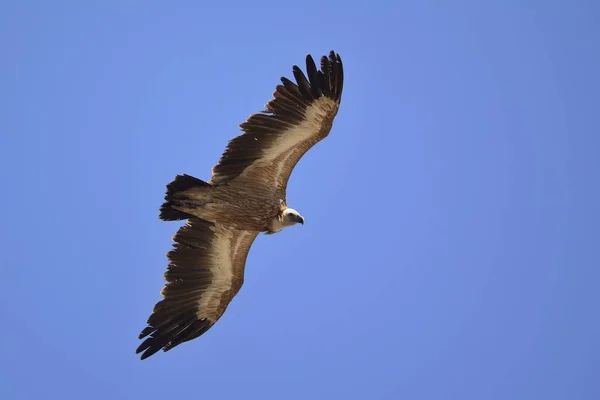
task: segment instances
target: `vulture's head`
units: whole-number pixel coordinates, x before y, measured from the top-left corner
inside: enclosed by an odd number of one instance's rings
[[[304,224],[304,218],[295,210],[291,208],[287,208],[283,211],[282,216],[282,221],[284,226],[289,226],[297,224],[297,223]]]

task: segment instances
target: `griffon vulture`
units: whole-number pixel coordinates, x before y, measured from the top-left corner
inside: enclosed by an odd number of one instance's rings
[[[328,135],[340,105],[343,83],[343,66],[339,55],[331,51],[328,57],[323,55],[319,71],[310,55],[306,57],[307,78],[298,66],[292,67],[296,83],[283,77],[263,112],[251,115],[241,126],[243,133],[229,142],[217,165],[213,166],[211,180],[206,182],[188,175],[178,175],[167,187],[165,201],[160,209],[160,219],[165,221],[188,220],[173,237],[173,247],[167,254],[169,264],[164,276],[166,283],[161,292],[163,299],[156,304],[139,338],[146,338],[136,350],[143,360],[161,350],[167,351],[180,344],[201,336],[217,322],[243,284],[245,263],[251,245],[260,232],[271,234],[298,223],[303,224],[305,219],[295,210],[286,205],[286,188],[291,172],[299,160],[309,149]]]

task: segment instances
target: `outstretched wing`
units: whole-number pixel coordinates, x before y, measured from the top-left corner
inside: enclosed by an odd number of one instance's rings
[[[306,58],[308,80],[297,65],[292,68],[297,84],[285,78],[281,78],[282,84],[277,86],[272,99],[267,104],[264,112],[252,115],[240,126],[244,133],[230,141],[218,164],[213,167],[211,184],[220,185],[232,181],[247,184],[261,183],[273,186],[281,190],[284,195],[290,174],[301,157],[313,146],[329,134],[340,104],[343,85],[343,66],[340,56],[331,51],[328,59],[325,55],[321,59],[321,69],[317,70],[315,63],[309,54]]]
[[[167,255],[169,263],[165,276],[167,282],[161,293],[164,298],[155,305],[153,312],[147,321],[148,325],[140,334],[140,339],[150,336],[137,348],[136,353],[143,352],[141,359],[145,359],[162,349],[166,351],[182,343],[198,337],[212,327],[225,311],[228,305],[243,285],[245,263],[250,247],[259,232],[235,230],[196,218],[192,218],[175,234],[173,248]]]

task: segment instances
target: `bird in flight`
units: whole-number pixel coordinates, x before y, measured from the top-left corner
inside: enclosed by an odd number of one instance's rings
[[[327,56],[321,57],[319,70],[310,54],[306,58],[307,78],[299,67],[293,66],[294,82],[282,77],[264,111],[252,115],[240,125],[243,133],[229,142],[219,161],[212,169],[212,178],[207,182],[186,174],[178,175],[167,186],[165,200],[160,209],[160,219],[165,221],[188,220],[173,236],[173,248],[166,254],[169,261],[165,276],[166,283],[161,292],[163,298],[156,305],[138,339],[145,339],[136,350],[143,360],[162,349],[166,351],[202,335],[218,321],[243,284],[246,259],[251,245],[259,233],[273,234],[298,223],[304,224],[304,217],[297,211],[287,206],[286,190],[289,177],[300,158],[314,145],[328,136],[340,105],[343,83],[343,68],[340,56],[332,51]]]

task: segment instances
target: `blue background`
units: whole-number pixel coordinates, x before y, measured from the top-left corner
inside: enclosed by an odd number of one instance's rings
[[[600,51],[599,4],[589,1],[513,1],[294,2],[243,2],[71,1],[3,1],[0,6],[0,172],[1,176],[0,273],[0,398],[5,399],[178,399],[600,399],[599,246]],[[142,362],[134,353],[138,335],[159,296],[171,238],[181,223],[162,223],[157,217],[167,183],[179,172],[209,180],[211,168],[247,116],[262,109],[280,80],[309,53],[318,57],[332,49],[340,53],[345,65],[344,97],[330,137],[311,150],[294,170],[288,191],[288,204],[306,216],[306,225],[257,239],[248,257],[245,285],[224,316],[205,336]]]

